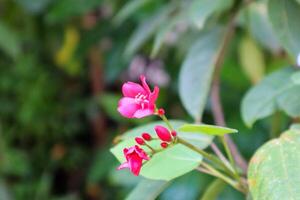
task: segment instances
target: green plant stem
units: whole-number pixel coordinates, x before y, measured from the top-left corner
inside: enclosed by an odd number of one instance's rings
[[[228,169],[226,165],[216,157],[213,155],[208,153],[203,150],[198,148],[186,141],[181,138],[178,137],[177,140],[178,143],[182,144],[191,149],[200,154],[205,158],[213,163],[214,163],[231,176],[236,177],[234,173],[229,169]]]
[[[203,162],[200,164],[204,166],[202,167],[204,167],[209,171],[211,175],[215,176],[221,179],[239,191],[244,192],[242,193],[246,193],[246,191],[242,188],[244,187],[241,187],[239,182],[233,180],[229,177],[228,177],[217,170],[213,167],[208,164],[208,163]]]
[[[177,137],[176,140],[176,142],[180,143],[195,151],[200,154],[205,158],[210,161],[214,163],[218,166],[223,170],[232,176],[236,178],[237,178],[237,174],[233,168],[228,166],[216,157],[213,155],[208,153],[203,150],[198,148],[186,141],[181,138]],[[170,130],[174,130],[173,126],[171,124],[165,115],[162,115],[161,118],[166,124]]]
[[[220,140],[221,140],[225,149],[227,155],[229,159],[231,166],[232,167],[235,174],[239,174],[236,172],[235,166],[235,162],[233,158],[232,154],[230,150],[227,142],[225,137],[224,136],[220,136]]]
[[[168,120],[166,116],[164,115],[163,115],[159,117],[161,117],[161,118],[166,124],[171,131],[175,130],[174,129],[170,122]]]

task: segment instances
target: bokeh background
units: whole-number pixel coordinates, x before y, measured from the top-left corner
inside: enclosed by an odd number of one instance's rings
[[[0,0],[0,200],[38,200],[123,199],[142,178],[133,176],[126,171],[115,171],[118,161],[110,154],[109,149],[113,144],[116,136],[135,126],[155,120],[155,116],[140,120],[128,120],[121,117],[116,110],[122,82],[129,80],[138,81],[139,74],[146,74],[149,84],[160,86],[161,90],[158,105],[165,109],[169,118],[177,118],[191,121],[178,98],[178,72],[188,49],[199,30],[184,20],[177,23],[173,31],[165,31],[164,44],[156,53],[152,51],[156,33],[159,26],[166,26],[166,21],[171,23],[184,8],[179,1],[151,1],[141,0],[127,9],[120,11],[128,1],[116,0]],[[249,159],[257,148],[268,140],[271,120],[268,118],[259,122],[251,129],[246,128],[240,116],[240,101],[249,87],[261,79],[265,75],[290,61],[268,34],[260,33],[264,27],[265,5],[258,3],[251,7],[246,18],[243,13],[239,18],[239,27],[227,52],[221,79],[222,101],[228,126],[240,130],[239,134],[234,135],[234,139],[244,156]],[[193,172],[174,180],[158,198],[162,200],[198,199],[213,178]],[[227,186],[219,198],[228,200],[243,199],[241,194]],[[208,24],[217,19],[222,23],[231,14],[225,9],[209,18]],[[156,14],[171,3],[177,9],[165,18]],[[203,118],[204,123],[213,123],[209,102]],[[247,62],[254,62],[261,67],[253,73],[247,69]],[[285,115],[281,115],[283,128],[287,126]],[[254,41],[249,35],[260,35]],[[252,59],[244,59],[245,55],[253,55]]]

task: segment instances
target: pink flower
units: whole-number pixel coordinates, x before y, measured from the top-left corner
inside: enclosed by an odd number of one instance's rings
[[[169,130],[166,128],[162,126],[158,125],[156,127],[155,125],[155,130],[157,134],[157,135],[162,141],[169,142],[172,140],[172,137]]]
[[[123,84],[122,88],[122,92],[124,96],[119,102],[118,106],[118,110],[124,117],[131,118],[140,118],[148,116],[154,114],[155,108],[155,103],[159,93],[159,89],[156,85],[152,93],[150,89],[146,81],[146,80],[145,76],[141,75],[140,78],[142,85],[135,83],[131,82],[127,82]]]
[[[129,148],[125,148],[123,151],[126,158],[126,162],[123,163],[116,169],[120,170],[125,168],[129,168],[132,173],[136,176],[138,176],[139,175],[143,160],[148,160],[150,159],[145,151],[138,146],[136,145],[134,146]]]

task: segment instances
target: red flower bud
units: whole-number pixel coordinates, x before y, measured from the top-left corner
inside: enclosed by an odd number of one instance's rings
[[[137,143],[137,144],[142,145],[146,144],[145,143],[145,142],[142,138],[138,137],[136,137],[135,140]]]
[[[152,139],[151,135],[147,133],[143,133],[142,136],[143,139],[147,141],[150,141]]]
[[[175,137],[177,136],[177,132],[173,130],[172,132],[171,130],[171,134],[174,138]]]
[[[162,126],[158,126],[160,125],[156,126],[155,125],[155,130],[157,134],[158,137],[163,141],[170,142],[172,139],[171,135],[168,129]]]
[[[162,148],[167,148],[168,147],[168,143],[164,142],[162,142],[161,145]]]
[[[163,108],[159,108],[161,109],[158,109],[157,113],[160,117],[161,116],[165,114],[165,110]]]

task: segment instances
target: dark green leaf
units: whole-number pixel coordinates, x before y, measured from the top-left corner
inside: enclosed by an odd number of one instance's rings
[[[130,38],[128,42],[126,47],[125,54],[127,56],[131,56],[153,35],[158,28],[167,18],[173,8],[172,6],[165,6],[156,12],[149,18],[141,22]]]
[[[220,12],[230,8],[233,4],[233,0],[213,0],[215,1],[207,0],[193,0],[190,4],[189,8],[187,10],[188,17],[189,17],[191,22],[196,25],[199,29],[203,28],[205,23],[208,18],[216,12]]]
[[[300,116],[300,94],[299,92],[300,86],[294,83],[291,78],[295,72],[295,70],[289,67],[288,68],[284,68],[267,76],[263,81],[248,91],[242,102],[242,116],[244,121],[248,126],[252,126],[256,120],[261,119],[270,115],[275,111],[279,109],[285,111],[288,115],[293,116]]]
[[[9,56],[13,57],[11,58],[16,58],[21,52],[21,46],[20,41],[18,37],[14,31],[10,29],[10,28],[0,21],[0,49]]]
[[[208,187],[205,192],[201,198],[201,200],[217,200],[218,195],[219,197],[220,192],[222,192],[224,188],[226,185],[227,184],[223,181],[219,179],[215,179]]]
[[[116,24],[120,24],[124,22],[128,17],[134,13],[140,8],[151,1],[152,0],[130,0],[132,1],[128,1],[122,8],[115,17],[114,20],[114,21]]]
[[[26,10],[32,13],[39,13],[43,11],[48,5],[51,1],[52,0],[14,0],[19,4]]]
[[[280,51],[280,47],[279,42],[273,30],[272,31],[272,26],[268,18],[267,8],[266,3],[262,2],[252,2],[244,14],[247,14],[249,24],[250,31],[253,37],[262,45],[270,50],[275,53],[277,53]]]
[[[295,57],[299,54],[300,50],[300,23],[298,19],[300,18],[300,5],[293,0],[268,0],[268,6],[269,18],[273,26],[274,32],[280,40],[281,44],[289,53]]]
[[[158,195],[168,186],[169,182],[165,181],[160,181],[145,179],[144,179],[139,182],[139,183],[133,190],[126,198],[126,200],[142,200],[140,199],[147,200],[155,200]]]
[[[222,46],[223,32],[220,28],[216,28],[210,31],[202,33],[197,41],[195,41],[193,45],[189,51],[182,65],[181,70],[179,76],[179,94],[182,102],[185,108],[191,116],[195,119],[200,120],[204,109],[209,92],[215,65],[220,46]]]
[[[71,17],[78,16],[82,15],[98,6],[102,3],[102,0],[60,0],[55,3],[47,14],[47,17],[46,15],[48,21],[54,23],[63,21]]]

